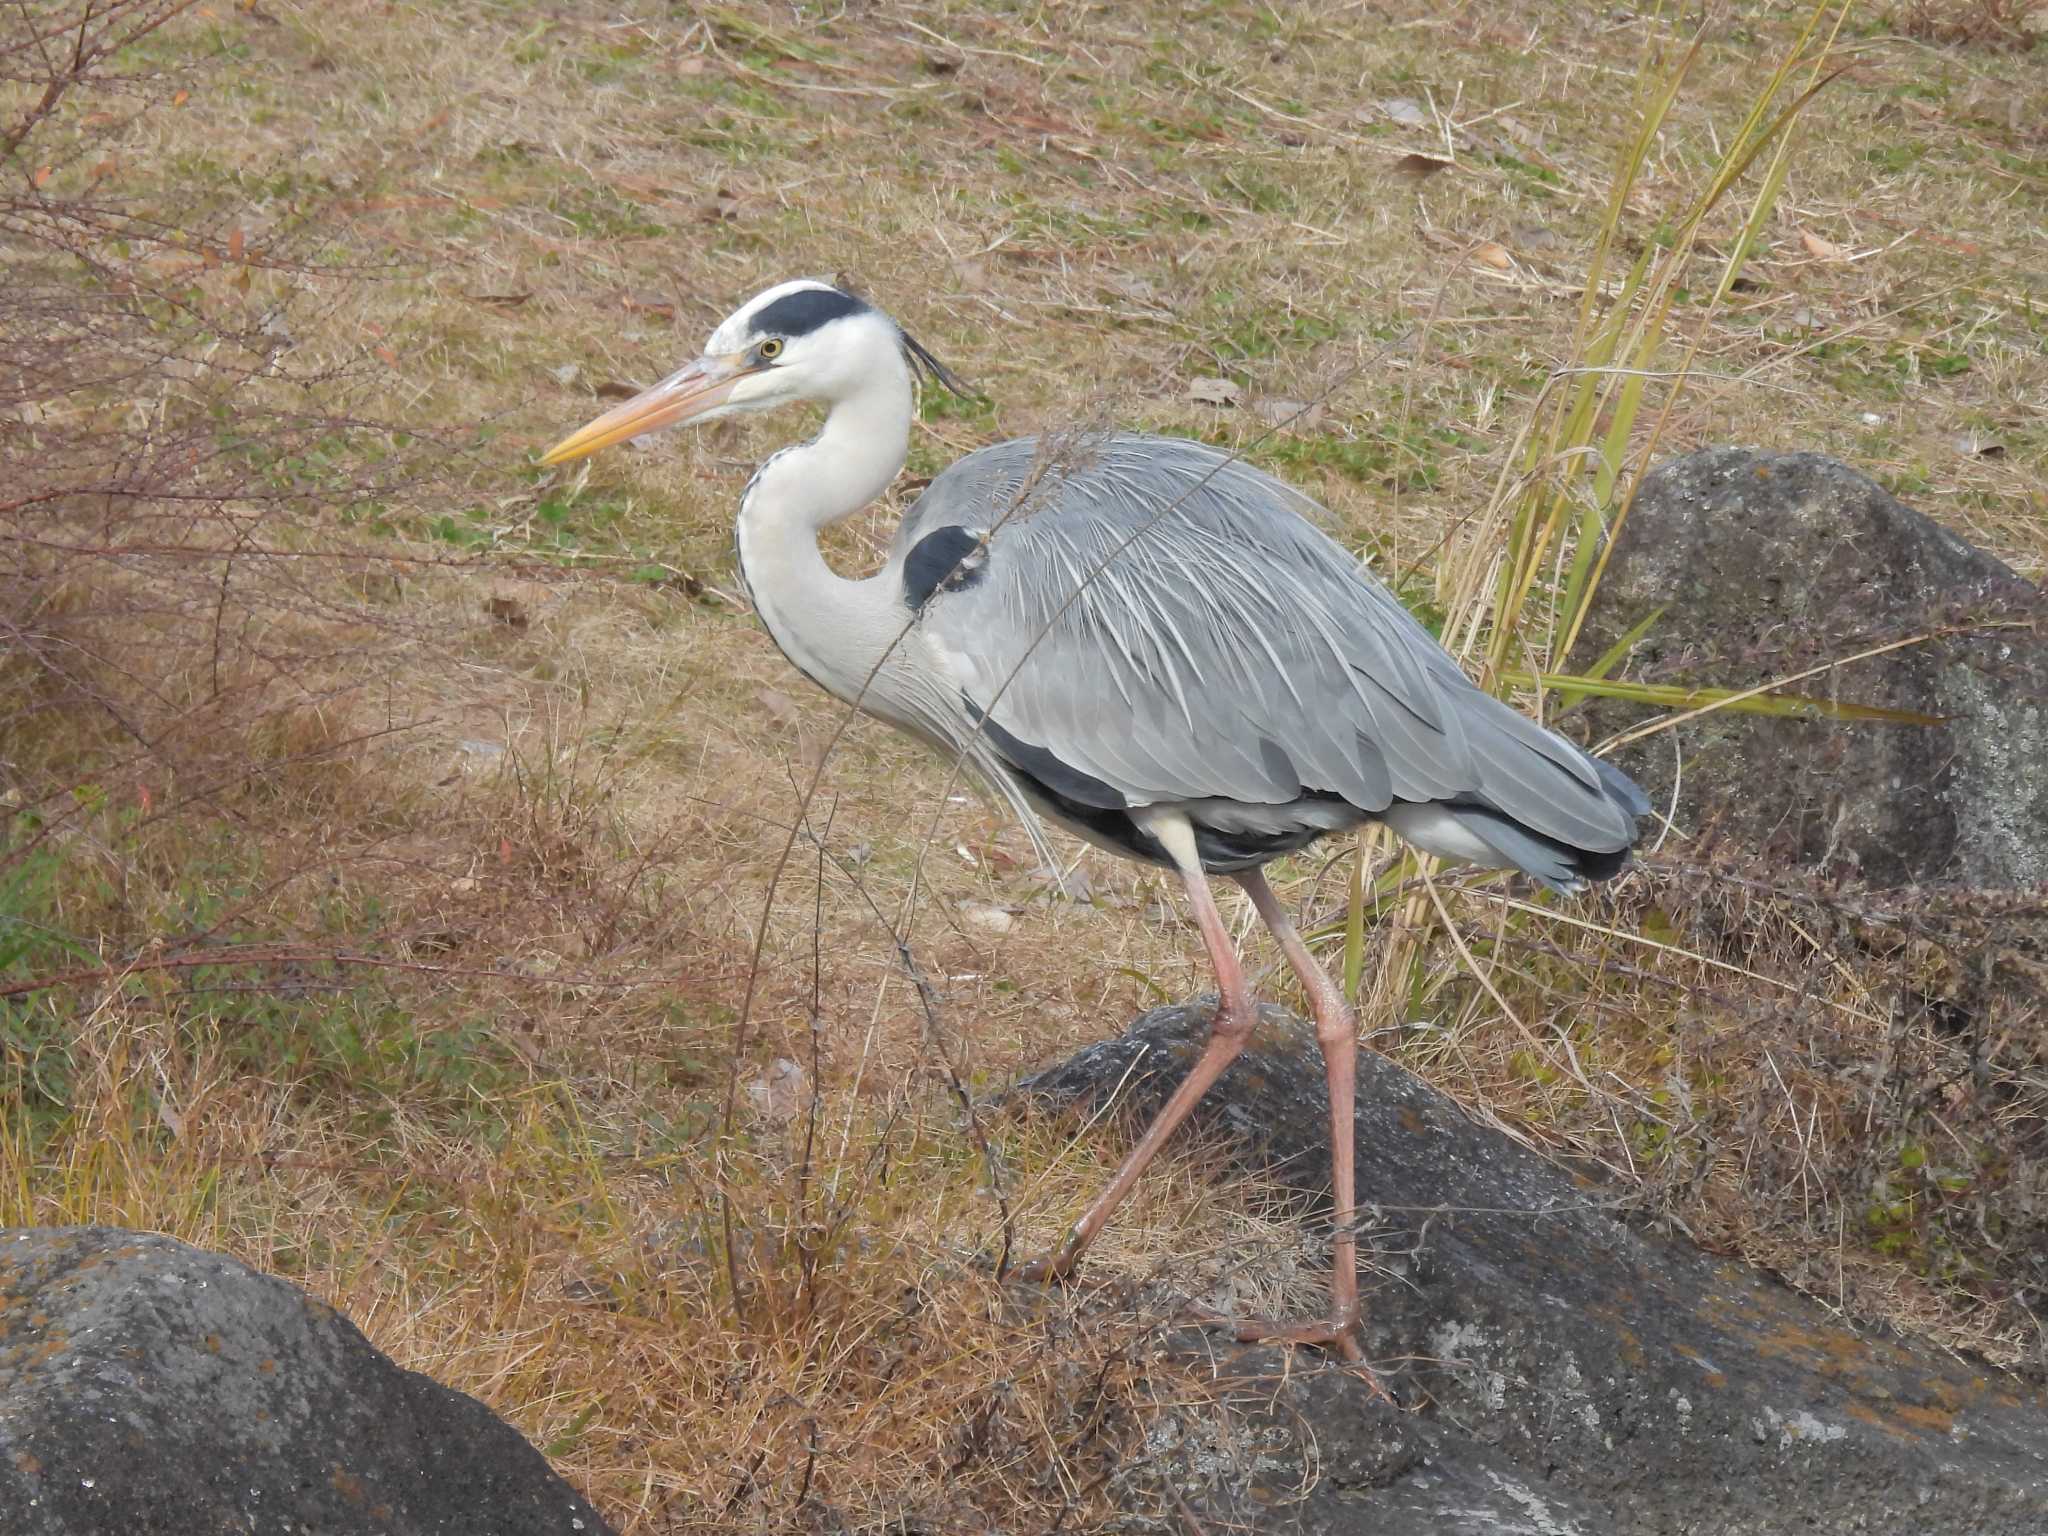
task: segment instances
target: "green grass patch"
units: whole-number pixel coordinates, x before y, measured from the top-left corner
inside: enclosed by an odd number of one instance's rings
[[[564,188],[547,202],[548,209],[586,237],[606,239],[649,239],[668,235],[668,227],[653,216],[645,207],[613,188],[599,183],[572,191]]]

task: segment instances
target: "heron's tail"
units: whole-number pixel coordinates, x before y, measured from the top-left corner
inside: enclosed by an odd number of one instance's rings
[[[1476,795],[1431,802],[1395,802],[1382,817],[1391,829],[1409,843],[1441,857],[1493,867],[1518,869],[1551,889],[1570,892],[1613,877],[1629,866],[1638,820],[1652,811],[1647,796],[1629,777],[1601,759],[1590,759],[1606,797],[1625,816],[1629,835],[1611,848],[1587,848],[1544,834]]]

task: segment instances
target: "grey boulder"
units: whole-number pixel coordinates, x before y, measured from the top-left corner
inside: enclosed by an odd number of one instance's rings
[[[1812,677],[1790,691],[1941,717],[1937,726],[1781,718],[1721,710],[1619,750],[1614,760],[1642,782],[1661,809],[1678,785],[1677,822],[1767,860],[1888,887],[1935,881],[2021,887],[2048,879],[2048,635],[2043,594],[1999,561],[1901,502],[1856,470],[1821,455],[1711,448],[1662,464],[1644,480],[1618,537],[1573,664],[1587,666],[1654,611],[1663,610],[1617,675],[1650,683],[1747,688],[1900,640],[1934,637]],[[1586,706],[1595,738],[1638,723],[1654,712],[1610,699]]]
[[[1469,1117],[1449,1098],[1370,1051],[1360,1057],[1356,1125],[1358,1184],[1379,1266],[1366,1272],[1366,1347],[1401,1408],[1377,1402],[1351,1372],[1314,1356],[1182,1338],[1177,1353],[1212,1385],[1158,1413],[1123,1481],[1132,1513],[1187,1508],[1204,1527],[1353,1536],[1456,1536],[1524,1532],[1555,1536],[1716,1536],[1880,1532],[1896,1536],[2037,1536],[2048,1529],[2048,1401],[2038,1389],[1988,1366],[1907,1339],[1858,1330],[1765,1274],[1619,1220],[1613,1196]],[[1312,1029],[1281,1009],[1263,1008],[1254,1042],[1204,1100],[1194,1125],[1231,1141],[1237,1157],[1309,1197],[1327,1199],[1327,1103]],[[1186,1072],[1207,1033],[1206,1006],[1154,1008],[1122,1035],[1027,1080],[1017,1094],[1051,1105],[1091,1106],[1116,1093],[1133,1118],[1150,1114]]]
[[[0,1229],[0,1529],[8,1536],[223,1536],[272,1531],[337,1536],[606,1536],[610,1528],[528,1443],[480,1402],[390,1362],[342,1315],[281,1279],[164,1237],[106,1228]]]

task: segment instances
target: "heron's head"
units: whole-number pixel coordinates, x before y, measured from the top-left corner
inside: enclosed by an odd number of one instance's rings
[[[700,358],[591,422],[549,450],[540,461],[547,466],[568,462],[655,429],[805,401],[837,402],[876,388],[905,388],[913,372],[921,372],[961,396],[971,393],[887,315],[862,299],[818,280],[800,280],[776,285],[749,300],[714,329]]]

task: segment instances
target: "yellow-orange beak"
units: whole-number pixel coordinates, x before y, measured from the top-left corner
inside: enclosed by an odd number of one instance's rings
[[[612,445],[662,427],[690,422],[725,404],[738,382],[756,369],[745,367],[740,359],[705,356],[666,379],[603,414],[548,450],[539,462],[545,467],[575,461]]]

